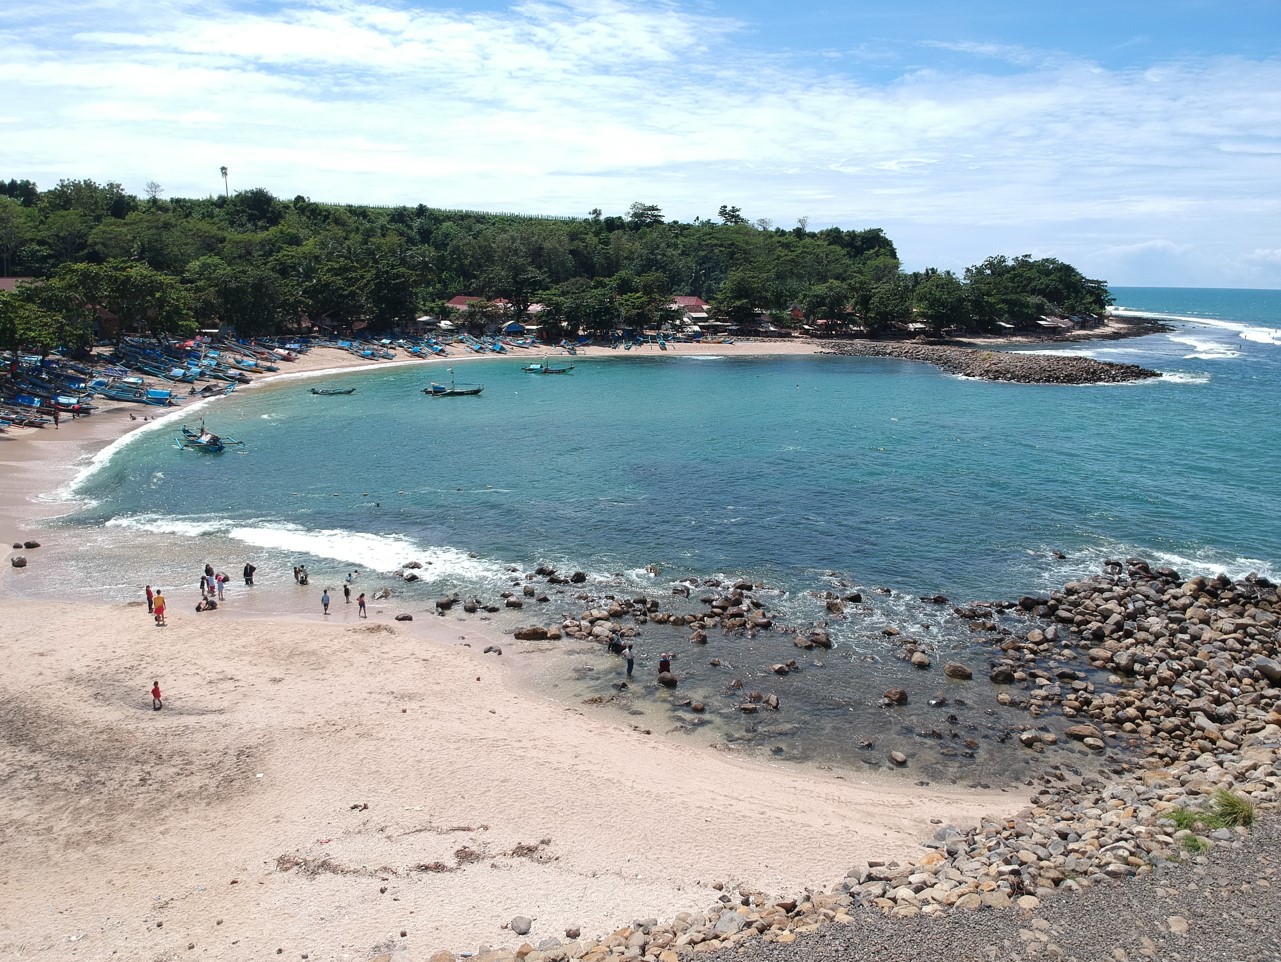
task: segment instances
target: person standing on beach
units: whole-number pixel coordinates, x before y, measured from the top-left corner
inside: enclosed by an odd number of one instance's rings
[[[166,604],[162,589],[157,589],[154,596],[153,603],[153,610],[156,626],[166,626],[165,614]]]
[[[247,562],[244,566],[243,574],[245,585],[252,587],[254,583],[253,578],[256,567],[252,564]]]
[[[632,679],[634,664],[634,654],[631,642],[627,641],[623,645],[622,649],[620,653],[626,664],[626,675],[628,679]]]
[[[328,616],[329,610],[330,599],[327,588],[322,592],[321,601],[323,609],[323,613]]]
[[[154,606],[153,608],[154,594],[150,585],[147,585],[145,589],[145,595],[149,614],[154,614]]]
[[[163,705],[160,688],[157,680],[154,680],[151,692],[153,703],[153,710],[158,711],[162,709]]]
[[[357,601],[358,605],[358,616],[362,618],[367,618],[366,603],[365,595],[363,592],[359,594]]]
[[[351,593],[350,580],[346,583],[344,583],[343,588],[345,603],[350,605],[351,599]]]

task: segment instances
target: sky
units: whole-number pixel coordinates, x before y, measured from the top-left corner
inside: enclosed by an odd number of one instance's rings
[[[670,220],[714,219],[721,205],[737,206],[750,221],[781,227],[884,228],[907,269],[963,269],[993,254],[1057,257],[1112,285],[1281,288],[1281,0],[998,0],[549,0],[431,3],[421,0],[9,0],[0,27],[0,178],[31,178],[44,190],[64,178],[117,182],[141,197],[150,181],[174,198],[264,187],[280,198],[586,216],[592,208],[623,215],[634,201],[658,205]]]

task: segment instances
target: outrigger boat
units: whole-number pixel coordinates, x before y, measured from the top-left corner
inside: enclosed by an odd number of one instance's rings
[[[423,393],[433,397],[479,396],[483,390],[483,385],[475,384],[469,384],[457,385],[453,378],[453,368],[448,368],[452,380],[449,385],[433,382],[426,388],[422,389]]]
[[[329,396],[350,395],[355,392],[355,388],[340,389],[334,388],[316,388],[314,387],[310,389],[310,394],[321,396]]]
[[[179,448],[199,451],[207,453],[222,453],[228,445],[244,445],[243,441],[230,438],[223,438],[206,430],[202,422],[200,431],[194,431],[183,425],[181,429],[182,435],[176,442]]]
[[[523,372],[535,374],[564,374],[568,373],[574,369],[574,365],[570,364],[565,366],[557,366],[550,364],[546,356],[542,362],[528,365],[522,368]]]

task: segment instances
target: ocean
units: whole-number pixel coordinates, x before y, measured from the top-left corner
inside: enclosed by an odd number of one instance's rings
[[[725,579],[751,579],[778,622],[800,628],[827,621],[835,649],[803,656],[784,631],[690,646],[686,632],[647,623],[638,629],[640,683],[620,692],[616,660],[578,641],[545,646],[527,671],[552,698],[608,703],[656,726],[777,756],[842,766],[880,768],[890,747],[911,748],[918,773],[954,781],[1020,773],[996,741],[1016,719],[982,682],[960,691],[937,671],[915,675],[901,659],[903,637],[987,674],[967,623],[927,598],[943,594],[954,604],[1040,593],[1097,572],[1105,559],[1137,556],[1190,573],[1281,574],[1281,291],[1113,288],[1118,310],[1167,318],[1175,330],[1130,340],[1007,348],[1072,352],[1159,369],[1162,379],[1121,385],[1070,387],[1012,385],[957,378],[908,361],[823,356],[751,358],[720,356],[713,345],[578,356],[572,375],[533,378],[512,357],[467,362],[456,376],[485,386],[481,397],[429,398],[420,392],[440,368],[403,367],[279,383],[184,408],[176,420],[149,425],[99,453],[72,486],[83,506],[51,524],[75,531],[57,591],[122,601],[137,597],[142,584],[193,585],[206,560],[236,576],[246,560],[258,565],[257,588],[297,595],[290,568],[306,563],[315,593],[358,568],[362,590],[393,586],[396,607],[425,617],[433,599],[452,592],[491,603],[531,582],[550,600],[493,616],[497,626],[553,622],[582,610],[587,596],[648,597],[679,608],[673,589],[692,579],[695,598]],[[217,458],[176,448],[177,424],[203,416],[217,433],[245,441]],[[736,713],[732,679],[779,693],[785,709],[766,718]],[[652,685],[652,664],[661,649],[677,652],[678,695]],[[541,564],[588,576],[584,585],[555,588],[525,577]],[[913,685],[913,711],[887,715],[877,696],[889,685]],[[828,614],[826,600],[856,591],[865,599],[838,619]],[[306,389],[321,382],[357,388],[350,396],[317,397]],[[708,701],[708,715],[692,719],[680,703],[691,698]],[[393,574],[412,560],[422,581],[406,585]],[[770,664],[799,658],[798,671],[780,680]]]

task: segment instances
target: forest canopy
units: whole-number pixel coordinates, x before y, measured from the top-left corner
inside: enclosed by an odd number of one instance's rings
[[[132,328],[158,334],[221,326],[246,337],[296,331],[305,323],[326,331],[402,331],[421,315],[443,315],[450,297],[474,296],[462,319],[478,324],[522,314],[537,303],[541,326],[558,334],[661,327],[674,319],[673,296],[694,296],[709,302],[711,315],[737,325],[880,334],[916,323],[935,333],[1025,328],[1050,315],[1098,315],[1110,302],[1106,285],[1053,258],[993,256],[958,276],[948,271],[903,272],[894,244],[880,228],[809,230],[804,220],[789,230],[746,218],[738,206],[721,205],[716,220],[669,221],[658,206],[637,202],[625,213],[606,216],[598,209],[579,219],[434,209],[426,206],[319,205],[300,195],[286,201],[259,187],[201,199],[165,198],[162,186],[151,182],[141,199],[117,184],[65,179],[45,191],[29,180],[0,181],[0,275],[38,280],[1,297],[0,324],[10,344],[26,329],[41,342],[87,336],[86,304],[106,308]]]

